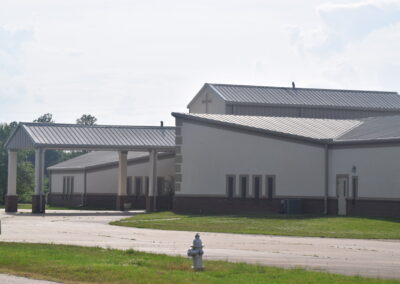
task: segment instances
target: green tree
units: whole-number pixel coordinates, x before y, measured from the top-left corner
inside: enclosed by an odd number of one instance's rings
[[[17,188],[18,200],[21,202],[26,203],[31,201],[31,195],[33,194],[34,186],[34,166],[29,161],[25,161],[23,160],[18,162],[17,169],[18,173],[17,178]],[[19,160],[24,157],[24,153],[19,153]]]
[[[33,121],[33,122],[46,123],[54,123],[55,121],[53,119],[53,115],[51,113],[47,113],[43,115]]]
[[[76,120],[77,125],[78,124],[87,125],[95,125],[97,121],[97,119],[96,117],[89,114],[83,114],[81,117]]]

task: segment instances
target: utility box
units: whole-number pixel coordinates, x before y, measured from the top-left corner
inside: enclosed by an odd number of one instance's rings
[[[303,214],[303,209],[302,200],[300,199],[284,199],[286,200],[281,200],[281,212],[284,214]]]

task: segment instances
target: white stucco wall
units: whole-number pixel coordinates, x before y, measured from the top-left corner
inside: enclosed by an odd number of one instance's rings
[[[63,177],[66,176],[73,176],[74,178],[74,192],[75,194],[84,192],[84,176],[83,172],[51,172],[51,192],[54,193],[63,193]]]
[[[98,194],[117,194],[117,185],[118,187],[117,177],[118,167],[99,170],[92,170],[87,172],[87,193]],[[171,158],[158,160],[157,165],[157,176],[165,177],[169,177],[170,175],[174,175],[174,165],[175,157]],[[149,165],[148,161],[138,164],[128,165],[127,173],[128,177],[130,176],[149,176]]]
[[[265,175],[276,175],[276,196],[299,196],[322,197],[324,192],[324,148],[307,144],[302,144],[280,140],[274,138],[249,134],[196,124],[184,120],[182,128],[183,143],[182,148],[182,176],[181,191],[176,195],[226,195],[226,175],[230,174],[241,175],[262,175],[262,195],[266,195]],[[239,179],[236,183],[236,192],[239,193]],[[252,183],[250,179],[250,193],[252,193]]]
[[[206,113],[206,112],[206,108],[205,103],[201,102],[206,99],[206,94],[208,94],[208,98],[212,101],[208,104],[208,111],[207,113],[218,114],[224,114],[226,113],[225,102],[218,96],[211,92],[206,88],[201,91],[199,95],[192,103],[189,108],[189,112],[192,113]]]
[[[358,148],[332,149],[330,155],[330,173],[329,184],[330,182],[329,193],[330,196],[336,196],[336,175],[341,174],[348,174],[350,182],[349,196],[352,197],[351,182],[352,167],[356,165],[358,180],[358,198],[400,198],[400,146],[397,147],[368,147]]]

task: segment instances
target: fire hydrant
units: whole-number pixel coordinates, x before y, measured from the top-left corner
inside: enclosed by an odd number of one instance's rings
[[[200,238],[200,235],[197,233],[193,242],[192,248],[188,250],[187,255],[192,257],[193,263],[192,269],[198,271],[200,271],[204,269],[202,261],[202,256],[204,253],[202,248],[203,248],[202,242]]]

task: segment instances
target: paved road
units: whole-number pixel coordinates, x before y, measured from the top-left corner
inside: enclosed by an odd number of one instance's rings
[[[343,274],[387,278],[400,278],[400,241],[339,239],[327,238],[292,237],[247,235],[213,233],[200,233],[205,245],[205,257],[209,259],[225,260],[239,262],[257,263],[288,268],[297,267]],[[44,215],[33,215],[28,213],[9,215],[0,210],[0,218],[2,222],[2,233],[0,241],[67,244],[87,246],[98,246],[107,248],[126,249],[131,248],[136,250],[173,255],[185,255],[194,237],[194,232],[169,231],[131,228],[108,225],[108,222],[120,219],[132,213],[83,211],[49,211]]]
[[[52,282],[41,280],[36,280],[28,278],[23,277],[19,277],[11,275],[5,274],[0,274],[0,283],[3,284],[28,284],[26,283],[33,284],[56,284],[56,282]]]

